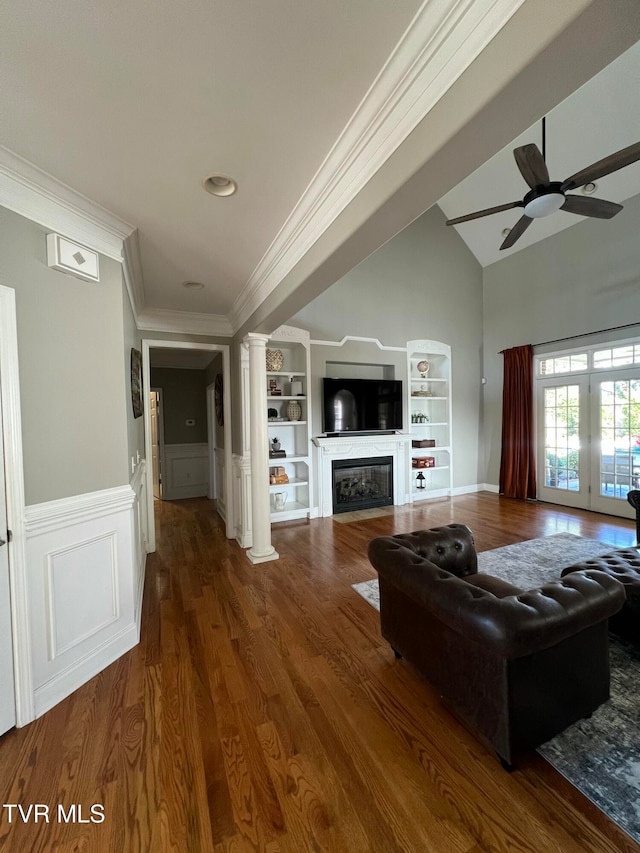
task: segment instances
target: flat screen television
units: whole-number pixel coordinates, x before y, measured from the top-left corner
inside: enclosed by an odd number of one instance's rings
[[[392,431],[403,430],[403,397],[401,380],[353,379],[323,378],[323,432],[328,433]]]

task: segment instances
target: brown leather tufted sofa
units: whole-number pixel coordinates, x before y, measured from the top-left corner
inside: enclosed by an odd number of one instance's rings
[[[399,657],[404,656],[435,686],[449,707],[495,751],[505,767],[511,767],[515,753],[538,746],[574,722],[590,714],[609,697],[609,668],[607,620],[625,604],[624,588],[617,580],[595,570],[578,573],[527,592],[499,579],[477,573],[477,557],[472,533],[466,525],[453,525],[375,539],[368,546],[369,559],[379,575],[382,634]]]
[[[562,571],[562,577],[586,570],[603,572],[622,583],[625,591],[626,600],[623,608],[610,618],[609,627],[611,632],[637,643],[640,642],[640,548],[621,549],[578,563]]]

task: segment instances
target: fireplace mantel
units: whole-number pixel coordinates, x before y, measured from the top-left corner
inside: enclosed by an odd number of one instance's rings
[[[393,469],[394,505],[403,505],[409,501],[407,474],[409,465],[411,434],[395,434],[393,435],[373,435],[326,437],[314,437],[313,442],[318,450],[317,462],[319,513],[323,518],[333,515],[332,474],[332,460],[357,459],[364,457],[389,456],[393,457],[394,464]]]

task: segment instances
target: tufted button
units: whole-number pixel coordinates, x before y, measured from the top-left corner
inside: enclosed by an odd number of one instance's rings
[[[436,550],[438,554],[444,554],[445,550],[443,546],[437,546]]]
[[[456,550],[461,550],[462,546],[462,544],[458,541],[456,541],[454,546]]]

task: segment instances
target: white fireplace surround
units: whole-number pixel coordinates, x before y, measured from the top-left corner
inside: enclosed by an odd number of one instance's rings
[[[409,451],[411,439],[410,434],[397,434],[393,435],[380,435],[325,437],[314,437],[313,442],[317,449],[318,501],[320,516],[327,517],[333,515],[333,490],[332,461],[389,456],[393,457],[393,485],[394,505],[402,505],[410,501],[410,493],[408,477],[410,455]]]

